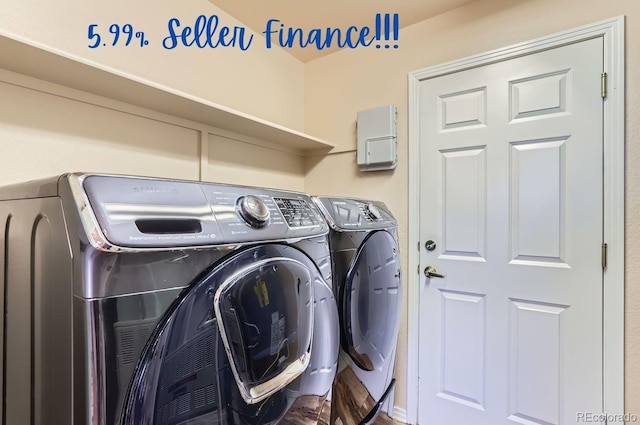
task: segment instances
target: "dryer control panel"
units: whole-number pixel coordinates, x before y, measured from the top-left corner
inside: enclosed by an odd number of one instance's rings
[[[313,199],[323,212],[332,227],[337,230],[351,230],[386,229],[398,226],[397,222],[391,214],[384,203],[366,200],[345,198],[322,197],[318,197]]]

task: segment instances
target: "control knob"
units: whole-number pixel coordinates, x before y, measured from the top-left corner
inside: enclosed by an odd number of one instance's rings
[[[370,203],[369,203],[364,206],[365,211],[369,214],[369,216],[376,220],[382,217],[382,215],[379,209],[374,204]]]
[[[256,228],[263,227],[268,221],[270,217],[270,212],[266,204],[259,198],[253,195],[247,195],[239,198],[237,204],[237,209],[239,214],[244,221],[252,227]]]

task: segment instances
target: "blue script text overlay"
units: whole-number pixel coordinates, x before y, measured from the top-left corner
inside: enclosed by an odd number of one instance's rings
[[[288,48],[307,48],[321,50],[331,48],[354,48],[374,46],[378,48],[398,48],[399,30],[399,14],[375,14],[372,25],[357,26],[353,25],[343,28],[330,27],[305,29],[287,25],[278,19],[269,19],[265,24],[263,33],[266,48],[270,49],[275,47]],[[191,23],[185,23],[177,18],[170,18],[167,23],[167,33],[162,39],[162,47],[168,51],[181,47],[193,47],[203,49],[230,48],[238,48],[243,51],[248,50],[254,41],[254,34],[244,26],[225,26],[217,15],[200,15]],[[151,37],[143,31],[128,24],[113,24],[103,27],[93,23],[88,26],[87,36],[90,43],[89,48],[124,46],[144,47],[150,44]]]

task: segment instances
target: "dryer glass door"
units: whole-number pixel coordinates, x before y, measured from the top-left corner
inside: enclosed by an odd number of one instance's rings
[[[313,262],[305,255],[293,247],[273,244],[251,248],[231,256],[211,268],[191,284],[172,305],[152,335],[134,373],[122,413],[120,425],[174,425],[203,423],[237,425],[244,424],[268,424],[285,414],[288,404],[284,387],[303,373],[309,361],[313,327],[313,284],[323,278]]]
[[[377,231],[369,234],[357,251],[348,271],[342,296],[342,331],[346,337],[342,340],[343,348],[360,368],[371,371],[380,368],[395,347],[400,319],[401,301],[400,261],[397,244],[392,235],[385,231]]]

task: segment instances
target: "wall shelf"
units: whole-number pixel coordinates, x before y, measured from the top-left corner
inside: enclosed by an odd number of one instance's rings
[[[198,97],[158,84],[61,52],[24,40],[19,40],[0,32],[0,68],[23,75],[107,98],[226,130],[303,152],[328,151],[335,146],[317,138],[232,109]]]

